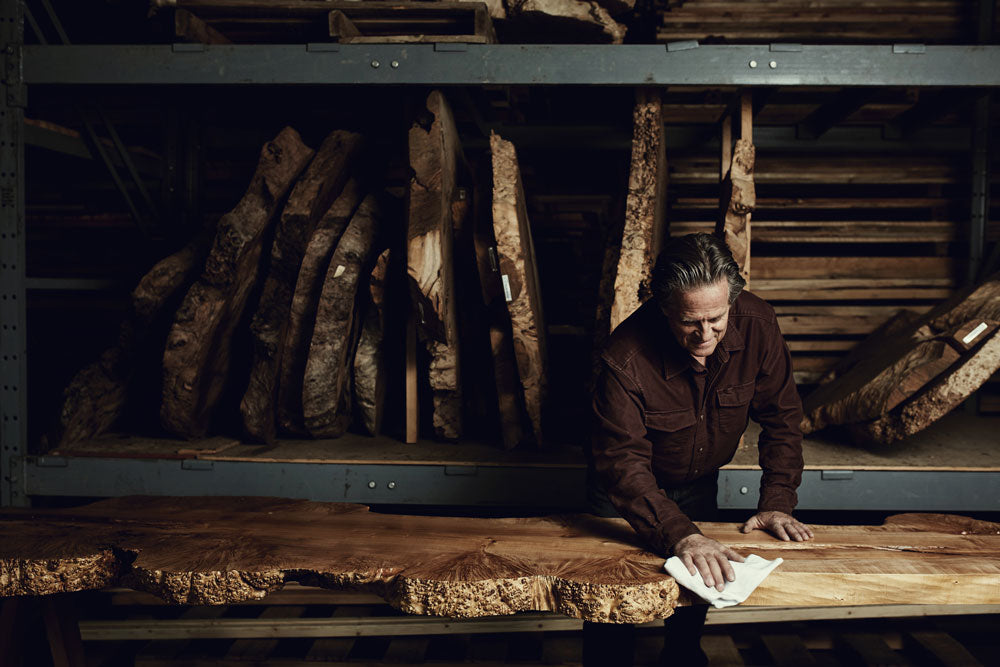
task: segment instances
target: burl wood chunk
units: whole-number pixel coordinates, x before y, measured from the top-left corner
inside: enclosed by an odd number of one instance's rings
[[[385,249],[377,260],[369,278],[367,306],[354,359],[354,396],[361,423],[370,434],[375,435],[380,434],[383,415],[385,392],[385,362],[382,349],[385,336],[386,310],[386,288],[391,250]]]
[[[723,182],[723,189],[720,218],[717,224],[717,232],[723,236],[729,249],[740,268],[741,276],[749,283],[750,275],[750,219],[755,206],[755,188],[753,177],[755,158],[755,148],[746,138],[737,139],[733,154],[730,172]]]
[[[380,207],[374,195],[368,195],[361,203],[343,234],[330,261],[319,301],[303,381],[302,398],[305,427],[313,437],[337,437],[343,434],[351,420],[351,367],[359,333],[360,322],[357,311],[357,292],[362,278],[366,284],[371,269],[376,240],[382,223]]]
[[[173,326],[168,336],[163,362],[163,400],[161,406],[161,422],[166,430],[185,437],[200,437],[207,431],[212,411],[221,394],[228,376],[231,338],[258,278],[263,239],[277,209],[313,154],[293,129],[285,128],[276,138],[263,147],[257,169],[246,193],[236,207],[220,219],[214,242],[199,280],[191,287],[176,314]]]
[[[362,199],[363,192],[358,181],[352,177],[345,185],[340,195],[319,222],[307,246],[297,279],[290,309],[281,362],[278,401],[278,423],[288,432],[303,435],[307,434],[302,413],[302,383],[315,321],[316,311],[330,261],[336,246]]]
[[[664,233],[667,175],[667,168],[661,95],[658,89],[639,89],[633,116],[633,139],[624,228],[621,239],[614,239],[620,248],[614,286],[609,325],[604,325],[609,333],[651,296],[650,283],[654,266],[661,247]]]
[[[817,388],[804,402],[803,428],[807,433],[832,424],[850,424],[860,439],[891,443],[925,428],[959,404],[1000,368],[1000,337],[996,336],[1000,313],[1000,277],[999,273],[977,287],[963,291],[922,316],[899,317],[874,336],[875,344],[862,344],[867,354],[851,354],[851,366],[839,368],[835,379]]]
[[[618,623],[640,623],[667,617],[688,598],[662,569],[665,558],[644,550],[625,521],[582,515],[496,519],[371,514],[365,506],[269,498],[184,497],[128,497],[67,509],[0,509],[0,592],[0,596],[40,595],[126,585],[176,604],[232,604],[262,598],[288,581],[377,594],[405,613],[466,618],[531,611],[554,611],[585,620]],[[762,531],[740,534],[739,524],[700,523],[703,533],[744,553],[785,560],[756,590],[744,605],[819,606],[925,603],[930,599],[940,604],[996,604],[1000,573],[1000,524],[936,515],[909,514],[887,519],[883,526],[813,526],[815,540],[805,543],[783,542]]]
[[[407,234],[407,272],[411,299],[417,314],[416,320],[420,336],[425,342],[431,358],[430,379],[434,403],[433,423],[437,435],[455,440],[462,434],[460,367],[453,256],[455,217],[454,205],[459,197],[459,170],[464,168],[465,162],[451,110],[443,94],[436,90],[430,93],[426,102],[427,117],[410,128],[409,135],[409,157],[414,176],[411,182]]]
[[[547,343],[537,266],[521,176],[513,144],[492,133],[490,140],[493,171],[493,225],[496,238],[499,267],[512,328],[514,349],[526,409],[534,436],[540,442],[542,438],[542,414],[547,392]]]
[[[506,40],[524,41],[528,39],[538,41],[541,36],[545,36],[544,42],[583,43],[602,43],[621,44],[627,31],[626,26],[615,21],[609,12],[609,7],[618,12],[618,3],[582,0],[505,0],[505,20],[502,24],[502,37]]]
[[[331,133],[324,141],[306,170],[295,186],[281,214],[271,249],[269,271],[250,327],[253,338],[253,358],[248,387],[243,397],[240,407],[246,434],[253,440],[272,443],[275,436],[275,409],[281,360],[295,285],[307,246],[320,219],[341,193],[348,178],[348,170],[362,144],[361,135],[339,130]]]
[[[129,311],[122,323],[117,344],[104,352],[99,359],[78,372],[66,389],[53,444],[63,446],[104,433],[123,415],[139,356],[164,336],[169,323],[170,308],[201,271],[215,232],[215,224],[211,223],[182,249],[158,262],[140,281],[132,293]]]

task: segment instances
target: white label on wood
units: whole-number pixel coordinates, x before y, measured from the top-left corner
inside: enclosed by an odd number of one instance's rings
[[[334,278],[338,278],[345,272],[346,268],[346,267],[342,265],[338,265],[336,269],[334,274]]]
[[[508,274],[502,274],[501,276],[505,298],[508,303],[513,301]]]
[[[968,345],[972,341],[976,339],[988,326],[985,322],[982,322],[962,339],[963,344]]]

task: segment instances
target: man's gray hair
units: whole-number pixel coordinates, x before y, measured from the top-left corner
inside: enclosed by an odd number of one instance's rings
[[[729,287],[729,304],[733,303],[746,285],[738,266],[724,241],[713,235],[702,233],[696,233],[669,239],[658,257],[653,273],[650,288],[653,296],[662,308],[668,308],[675,293],[713,284],[723,278],[727,280]]]

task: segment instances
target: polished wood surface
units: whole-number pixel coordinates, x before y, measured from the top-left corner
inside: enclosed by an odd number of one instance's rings
[[[0,596],[27,595],[86,590],[119,584],[152,593],[172,603],[223,604],[259,598],[289,582],[378,594],[406,613],[464,617],[511,614],[520,611],[555,611],[586,620],[638,623],[669,616],[681,593],[673,580],[662,571],[664,557],[646,551],[624,521],[583,515],[493,519],[378,514],[358,505],[264,498],[177,498],[129,497],[72,509],[2,511],[0,520]],[[700,523],[703,532],[747,554],[786,559],[744,604],[753,605],[820,606],[921,603],[934,604],[995,604],[1000,602],[1000,525],[956,516],[907,514],[889,518],[883,526],[814,526],[815,540],[807,543],[782,542],[762,532],[740,534],[738,524]]]

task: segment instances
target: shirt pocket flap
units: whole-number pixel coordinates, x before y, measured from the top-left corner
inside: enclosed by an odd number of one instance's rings
[[[685,409],[684,410],[662,411],[645,411],[644,422],[648,430],[672,432],[678,431],[693,426],[696,422],[696,418],[693,410]]]
[[[717,394],[718,400],[718,404],[723,407],[737,407],[749,404],[753,397],[755,390],[755,382],[751,382],[743,384],[727,387],[719,389]]]

